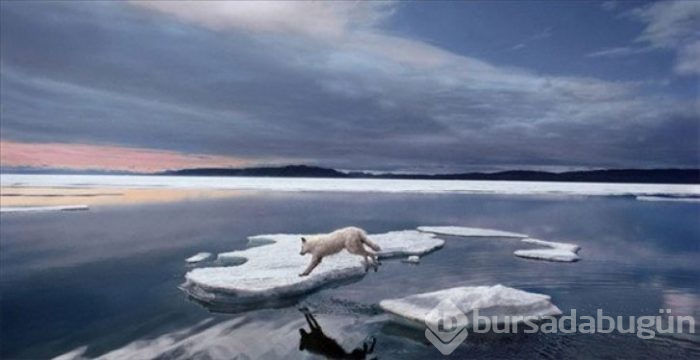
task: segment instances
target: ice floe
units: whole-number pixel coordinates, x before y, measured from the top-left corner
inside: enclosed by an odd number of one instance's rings
[[[402,262],[404,262],[412,264],[416,264],[420,263],[420,257],[418,256],[412,255],[414,256],[410,256],[405,259],[402,260]]]
[[[545,241],[531,238],[522,239],[522,242],[543,246],[543,248],[520,250],[516,250],[513,255],[524,258],[562,262],[574,262],[580,260],[580,257],[576,254],[580,249],[580,245],[566,243]]]
[[[382,234],[370,235],[371,239],[379,244],[381,249],[378,254],[379,258],[387,258],[416,255],[423,255],[440,248],[445,244],[444,240],[436,238],[434,234],[421,232],[413,230],[404,230],[402,231],[394,231]]]
[[[231,305],[242,307],[251,304],[262,306],[264,302],[275,305],[325,286],[334,285],[361,278],[366,274],[365,265],[361,257],[349,254],[345,251],[326,258],[309,276],[301,277],[297,275],[304,270],[310,261],[310,256],[299,256],[302,234],[274,234],[249,237],[250,243],[260,245],[242,250],[218,254],[218,259],[225,263],[235,263],[240,265],[235,266],[198,268],[190,271],[185,275],[186,280],[182,287],[184,291],[197,300],[213,307]],[[411,230],[372,235],[368,236],[382,248],[379,258],[424,254],[439,248],[445,244],[443,240],[435,238],[433,234],[426,234]]]
[[[579,245],[575,244],[559,242],[546,241],[532,238],[526,238],[521,240],[521,242],[552,248],[560,249],[570,251],[575,253],[579,251],[581,247]]]
[[[185,260],[187,263],[195,263],[200,262],[206,260],[210,258],[212,254],[208,252],[200,252],[190,257]]]
[[[559,262],[574,262],[579,260],[580,258],[578,255],[569,251],[553,248],[548,249],[539,249],[517,250],[514,253],[514,255],[519,257],[526,258]]]
[[[88,346],[84,345],[86,346],[81,346],[73,350],[58,356],[57,356],[51,359],[53,360],[83,360],[88,358],[84,356],[84,355],[87,350],[88,350]]]
[[[474,310],[478,309],[479,320],[483,320],[482,317],[487,317],[491,323],[495,322],[499,324],[523,321],[514,317],[536,317],[561,315],[561,310],[551,302],[551,297],[544,294],[532,293],[500,285],[492,286],[458,287],[414,295],[397,299],[382,300],[379,304],[382,309],[398,318],[402,323],[423,328],[435,319],[428,316],[431,311],[443,301],[449,299],[466,317],[467,326],[474,327]]]
[[[421,226],[417,229],[422,232],[463,237],[487,237],[510,238],[526,238],[529,236],[522,234],[498,230],[478,228],[455,226]]]
[[[0,212],[4,213],[17,212],[32,212],[55,211],[76,211],[87,210],[89,209],[88,205],[63,205],[61,206],[44,206],[10,207],[0,207]]]

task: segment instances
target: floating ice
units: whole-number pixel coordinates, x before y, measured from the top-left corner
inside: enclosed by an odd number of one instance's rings
[[[526,238],[529,236],[522,234],[497,230],[470,227],[450,226],[422,226],[418,227],[419,231],[437,234],[465,237],[488,237],[511,238]]]
[[[529,238],[527,238],[522,240],[522,242],[544,246],[545,248],[536,249],[518,250],[514,251],[514,255],[520,257],[534,259],[561,262],[574,262],[579,260],[581,258],[576,254],[580,249],[579,245],[557,242],[552,242]]]
[[[485,237],[508,238],[519,238],[524,242],[543,246],[547,248],[536,249],[517,250],[513,253],[518,257],[563,262],[574,262],[580,259],[576,253],[580,250],[579,245],[556,242],[552,242],[528,238],[527,235],[516,233],[497,230],[455,226],[419,226],[418,230],[424,232],[464,237]]]
[[[69,352],[68,352],[58,356],[55,357],[51,360],[83,360],[88,358],[84,356],[84,355],[87,350],[88,350],[88,346],[81,346]]]
[[[532,238],[526,238],[521,240],[521,242],[532,244],[539,245],[551,248],[560,249],[570,251],[575,253],[579,251],[581,247],[576,244],[557,242],[546,241]]]
[[[52,211],[74,211],[87,210],[89,209],[88,205],[63,205],[61,206],[43,206],[21,207],[0,207],[0,212],[4,213],[15,212],[29,212]]]
[[[450,299],[459,310],[466,315],[467,321],[470,327],[474,327],[473,311],[477,308],[479,317],[487,317],[491,323],[495,322],[499,324],[523,321],[523,318],[517,319],[513,317],[529,317],[554,316],[561,315],[560,309],[551,303],[551,298],[547,295],[528,292],[500,285],[492,286],[458,287],[414,295],[398,299],[382,300],[379,304],[382,309],[397,317],[401,321],[410,325],[425,328],[426,324],[426,316],[443,300]]]
[[[526,258],[551,261],[558,262],[573,262],[577,261],[581,258],[576,254],[566,250],[556,249],[530,249],[526,250],[515,250],[514,255],[519,257]]]
[[[200,252],[190,257],[185,260],[187,263],[195,263],[203,261],[209,258],[213,254],[206,252]]]
[[[274,234],[249,237],[251,243],[261,245],[242,250],[219,254],[218,259],[230,263],[238,263],[238,266],[197,268],[192,270],[185,275],[186,281],[181,288],[195,299],[213,307],[232,305],[236,307],[245,307],[251,304],[259,306],[264,302],[273,305],[307,293],[323,286],[332,285],[360,278],[365,275],[365,266],[362,257],[350,254],[345,251],[326,258],[310,275],[303,277],[298,276],[310,262],[310,256],[299,256],[302,234]],[[396,256],[419,255],[427,253],[443,246],[444,241],[429,234],[408,230],[368,236],[382,248],[379,255],[383,258]]]
[[[421,257],[413,255],[415,256],[410,256],[402,261],[407,263],[416,264],[420,263],[420,258]]]
[[[386,258],[417,255],[423,255],[440,248],[444,245],[444,240],[436,238],[434,234],[420,232],[413,230],[404,230],[402,231],[394,231],[382,234],[370,235],[371,239],[379,244],[381,249],[378,254],[379,258]]]

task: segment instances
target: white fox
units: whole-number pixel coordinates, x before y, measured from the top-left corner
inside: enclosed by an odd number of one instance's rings
[[[306,276],[310,274],[313,269],[321,263],[323,257],[335,254],[345,249],[352,254],[363,256],[367,265],[372,265],[376,268],[378,264],[376,251],[382,250],[378,245],[369,240],[364,230],[356,227],[347,227],[332,232],[328,234],[316,235],[301,238],[302,244],[300,255],[304,255],[308,253],[312,254],[312,258],[311,262],[303,273],[298,276]],[[372,250],[366,249],[363,244],[369,246]]]

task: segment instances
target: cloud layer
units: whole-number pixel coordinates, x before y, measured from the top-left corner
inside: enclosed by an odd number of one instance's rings
[[[392,31],[389,24],[401,9],[402,4],[362,2],[207,3],[205,7],[186,2],[141,2],[130,4],[2,3],[2,139],[15,141],[108,144],[182,152],[214,154],[264,162],[278,159],[352,169],[452,171],[475,167],[630,167],[695,166],[698,162],[698,112],[696,99],[668,94],[655,79],[614,80],[582,75],[544,74],[522,68],[492,63]],[[677,37],[656,26],[643,35],[646,43]],[[678,59],[677,73],[694,73],[697,62]],[[698,48],[688,47],[689,58]],[[677,20],[648,20],[660,23]]]
[[[588,55],[595,57],[625,56],[663,50],[676,52],[677,58],[674,69],[677,74],[684,75],[695,75],[700,74],[700,63],[698,59],[700,54],[700,2],[688,0],[682,1],[667,1],[654,3],[623,12],[622,16],[644,24],[644,28],[631,45],[596,51]]]

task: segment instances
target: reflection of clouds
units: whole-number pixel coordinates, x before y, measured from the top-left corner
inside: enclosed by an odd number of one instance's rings
[[[652,268],[661,269],[669,271],[677,270],[698,271],[699,269],[697,258],[697,253],[692,252],[676,253],[669,253],[667,249],[660,247],[653,243],[647,243],[636,241],[630,241],[629,239],[615,236],[605,236],[602,238],[609,241],[605,242],[595,242],[584,246],[582,251],[584,260],[588,260],[602,262],[612,267],[619,266],[636,266],[643,263],[645,268]]]
[[[498,228],[496,224],[505,222],[498,217],[494,216],[497,211],[507,214],[518,212],[517,216],[508,217],[507,225],[512,231],[521,232],[535,238],[551,241],[570,242],[580,244],[583,250],[579,253],[584,261],[595,261],[603,263],[605,268],[637,266],[663,271],[700,271],[700,264],[697,260],[698,252],[696,236],[698,228],[695,223],[697,218],[692,216],[695,210],[673,205],[648,207],[623,199],[598,199],[590,198],[586,201],[574,201],[524,200],[516,199],[497,208],[462,215],[462,221],[468,215],[470,225]],[[670,228],[667,219],[675,219],[675,224]]]
[[[231,217],[231,213],[241,213],[241,208],[245,207],[244,202],[232,201],[230,205],[222,202],[198,201],[185,201],[180,203],[138,205],[134,206],[94,208],[87,212],[73,213],[37,213],[30,216],[3,216],[1,232],[3,244],[1,258],[3,279],[8,280],[15,276],[24,276],[31,272],[95,264],[108,261],[162,258],[173,252],[183,251],[179,263],[191,254],[193,246],[200,250],[203,243],[216,239],[244,240],[231,233],[245,223],[242,219]]]
[[[671,309],[671,316],[675,317],[675,321],[672,328],[673,332],[666,334],[659,334],[662,336],[668,336],[694,343],[700,343],[700,295],[679,290],[674,289],[663,292],[663,309]],[[683,323],[681,332],[678,329],[678,321],[681,316],[685,317],[690,316],[694,318],[694,333],[690,333],[690,325],[686,320]],[[669,328],[669,314],[663,314],[662,319],[662,328]]]
[[[679,316],[691,316],[696,317],[696,320],[700,320],[700,295],[681,291],[679,290],[664,291],[663,298],[663,303],[664,309],[672,309],[672,315]]]
[[[40,187],[2,187],[2,206],[47,206],[66,205],[78,203],[89,205],[130,205],[154,203],[163,203],[190,200],[230,197],[239,197],[244,195],[243,191],[212,189],[165,189],[107,188],[62,188]],[[6,195],[10,192],[12,196]]]
[[[304,317],[295,311],[265,311],[251,316],[244,316],[218,323],[211,318],[192,326],[177,330],[146,340],[136,340],[120,348],[112,350],[97,357],[97,359],[111,360],[152,359],[158,358],[171,359],[239,359],[271,359],[298,358],[299,328],[305,325]],[[353,317],[319,316],[324,321],[324,330],[335,335],[343,335],[341,341],[343,346],[355,345],[363,340],[366,334],[357,327],[361,327]],[[88,347],[83,346],[55,358],[61,360],[84,359]]]
[[[211,319],[203,321],[196,325],[164,334],[152,339],[134,341],[124,346],[97,357],[99,359],[139,359],[172,358],[180,359],[199,358],[223,359],[228,358],[259,358],[263,356],[273,358],[284,358],[294,349],[286,349],[281,345],[295,343],[297,335],[296,329],[283,327],[279,328],[274,322],[243,325],[245,318],[238,318],[213,325],[211,325]],[[82,347],[63,355],[61,359],[82,359],[87,347]],[[288,338],[279,338],[283,335],[281,329],[287,329]],[[274,335],[277,341],[264,341]]]

